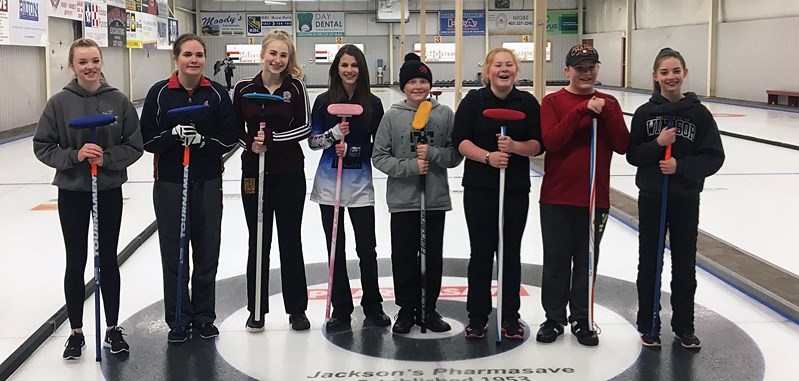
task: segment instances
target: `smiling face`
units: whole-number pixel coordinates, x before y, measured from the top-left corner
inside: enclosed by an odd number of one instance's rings
[[[406,97],[407,104],[417,107],[422,101],[426,100],[431,89],[431,84],[426,78],[417,77],[409,80],[404,86],[402,90]]]
[[[660,93],[669,99],[668,95],[674,95],[679,96],[681,93],[681,86],[687,74],[687,70],[683,65],[680,60],[674,57],[667,57],[661,60],[656,70],[653,74],[653,78],[660,86]]]
[[[198,77],[201,75],[204,68],[206,58],[204,46],[197,40],[187,40],[181,44],[179,53],[176,58],[176,63],[178,68],[179,74],[192,77]]]
[[[490,63],[488,74],[489,81],[492,87],[497,90],[508,90],[513,86],[516,79],[518,68],[513,56],[507,52],[502,51],[495,54]]]
[[[599,64],[595,61],[588,59],[579,62],[573,66],[566,66],[564,71],[570,83],[566,90],[576,94],[590,94],[594,92],[594,87],[599,71]]]
[[[284,71],[288,65],[289,53],[289,48],[285,42],[278,40],[274,40],[270,42],[262,49],[261,56],[264,72],[267,72],[271,74],[278,75]]]
[[[79,85],[84,88],[94,88],[100,81],[103,63],[101,54],[98,48],[94,47],[76,47],[73,52],[73,56],[69,66],[75,74]]]
[[[348,54],[343,54],[338,65],[338,74],[345,88],[352,90],[354,90],[357,84],[359,72],[359,65],[356,58]]]

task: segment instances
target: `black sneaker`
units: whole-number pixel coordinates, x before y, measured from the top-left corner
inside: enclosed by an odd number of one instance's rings
[[[446,322],[438,312],[434,311],[426,314],[425,317],[425,324],[426,328],[433,332],[437,332],[437,333],[450,331],[451,327],[449,323]]]
[[[501,327],[502,335],[505,339],[520,340],[524,339],[524,328],[521,322],[517,319],[507,321],[503,322]]]
[[[470,321],[464,332],[467,339],[481,339],[485,338],[487,330],[487,324],[484,322]]]
[[[551,343],[555,341],[558,337],[564,333],[564,326],[560,323],[556,321],[552,320],[547,320],[541,324],[536,336],[536,341],[543,343]]]
[[[682,347],[690,349],[696,349],[701,348],[701,343],[698,337],[691,333],[679,334],[675,332],[674,334],[674,338],[679,341]]]
[[[659,347],[661,346],[661,342],[660,337],[656,335],[652,335],[651,333],[640,333],[640,337],[642,345],[646,347]]]
[[[65,344],[65,349],[63,353],[63,359],[69,360],[78,359],[82,355],[82,350],[85,346],[84,336],[82,333],[72,332]]]
[[[292,330],[297,331],[302,331],[310,329],[310,323],[305,313],[303,312],[301,313],[290,314],[289,318],[289,322]]]
[[[370,323],[380,327],[386,327],[391,325],[391,320],[382,310],[375,312],[365,313],[366,321],[370,322]]]
[[[168,334],[168,343],[182,343],[188,340],[192,328],[183,326],[175,329],[171,329]]]
[[[219,336],[219,331],[217,327],[211,322],[206,322],[194,327],[198,332],[201,338],[206,339],[214,338]]]
[[[123,352],[129,352],[129,346],[126,342],[123,337],[123,328],[118,326],[114,326],[111,330],[106,332],[106,334],[104,342],[104,346],[110,348],[110,352],[113,354],[117,354]]]
[[[395,322],[392,328],[392,332],[399,334],[408,334],[415,323],[415,314],[413,310],[408,308],[401,308],[398,314],[395,318]]]
[[[351,320],[351,316],[337,316],[333,315],[335,316],[331,316],[325,324],[326,330],[330,332],[344,329],[350,326]]]
[[[571,324],[571,332],[576,336],[579,343],[585,346],[597,346],[599,342],[597,332],[589,329],[587,322],[581,322],[573,321]]]
[[[255,321],[255,317],[253,313],[251,313],[248,318],[246,324],[246,328],[247,332],[254,333],[263,332],[265,324],[265,318],[262,316],[259,321]]]

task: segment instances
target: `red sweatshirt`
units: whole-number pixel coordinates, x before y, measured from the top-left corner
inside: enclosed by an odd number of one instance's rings
[[[570,93],[564,88],[543,98],[541,106],[541,126],[543,142],[547,149],[545,160],[545,172],[541,189],[540,203],[587,207],[589,200],[589,184],[591,112],[587,107],[588,101],[594,96],[604,98],[606,103],[598,117],[596,158],[596,207],[609,208],[609,170],[613,151],[625,155],[629,142],[629,133],[618,101],[612,96],[598,91],[588,95],[581,95]]]

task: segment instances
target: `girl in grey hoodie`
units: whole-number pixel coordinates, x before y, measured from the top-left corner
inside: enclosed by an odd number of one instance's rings
[[[66,249],[66,267],[64,285],[69,320],[72,331],[63,354],[64,359],[75,359],[81,356],[81,351],[85,344],[82,329],[84,293],[84,272],[88,250],[86,237],[92,208],[92,199],[90,165],[97,164],[98,198],[98,217],[102,223],[99,233],[100,270],[102,274],[102,291],[107,327],[105,343],[112,353],[128,352],[129,348],[122,335],[122,328],[118,326],[120,278],[116,255],[121,221],[122,205],[121,185],[127,180],[126,168],[134,163],[143,154],[143,144],[136,110],[124,94],[104,81],[102,75],[102,54],[97,44],[89,39],[78,39],[70,46],[68,67],[77,75],[64,89],[51,97],[45,106],[33,138],[33,146],[36,157],[45,164],[56,169],[53,185],[58,186],[58,211]],[[91,143],[88,129],[69,129],[69,120],[97,114],[114,114],[117,121],[110,125],[96,128],[96,143]]]
[[[452,144],[450,136],[454,126],[454,115],[451,109],[431,99],[432,109],[425,128],[419,132],[413,129],[412,123],[418,107],[429,95],[432,79],[430,69],[416,57],[407,58],[400,71],[400,86],[407,98],[394,104],[382,118],[375,140],[372,155],[374,167],[388,175],[387,192],[386,197],[391,217],[392,262],[396,304],[401,308],[392,331],[401,334],[409,333],[414,324],[423,325],[434,332],[450,331],[451,327],[436,311],[436,302],[440,292],[443,264],[442,253],[445,212],[451,210],[447,170],[460,164],[463,158]],[[420,247],[420,178],[423,174],[426,178],[425,199],[426,211],[426,295],[424,312],[421,309],[421,276],[417,258]]]

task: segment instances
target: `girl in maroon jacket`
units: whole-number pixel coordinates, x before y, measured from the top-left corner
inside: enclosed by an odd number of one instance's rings
[[[263,68],[255,77],[241,81],[235,86],[233,104],[243,146],[241,194],[249,233],[249,246],[247,272],[248,308],[250,316],[247,322],[247,331],[260,333],[264,328],[264,315],[255,320],[255,293],[258,186],[258,154],[265,153],[265,168],[263,212],[263,253],[260,310],[262,315],[268,312],[269,257],[272,239],[273,214],[277,222],[280,255],[283,299],[292,329],[297,331],[310,329],[310,324],[305,314],[307,307],[307,288],[301,241],[301,226],[306,190],[306,183],[304,171],[304,157],[299,142],[304,140],[310,135],[310,112],[306,88],[301,79],[302,73],[291,38],[285,31],[274,31],[263,39],[261,54]],[[273,94],[284,98],[282,103],[267,106],[242,98],[247,93]],[[267,123],[264,131],[258,130],[262,120]]]

